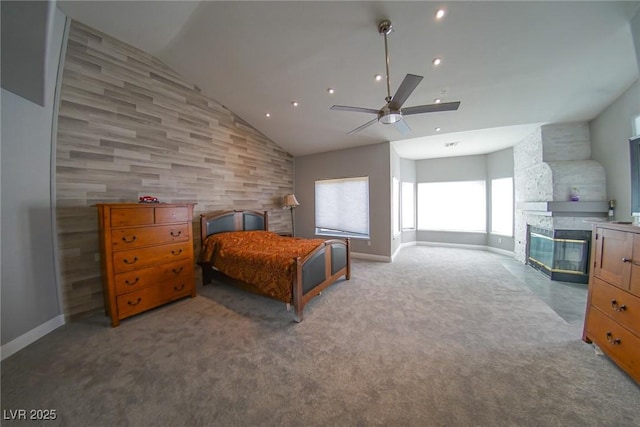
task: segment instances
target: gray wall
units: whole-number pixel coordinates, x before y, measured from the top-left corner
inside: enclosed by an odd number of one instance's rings
[[[393,176],[404,182],[439,182],[465,180],[487,180],[488,227],[490,219],[490,180],[496,178],[513,177],[513,149],[510,148],[486,155],[467,156],[420,160],[410,160],[399,157],[394,148],[386,144],[374,145],[300,157],[295,158],[295,188],[296,196],[301,204],[295,211],[297,235],[303,237],[314,237],[314,184],[315,180],[356,176],[370,176],[370,212],[371,246],[367,246],[368,241],[354,240],[353,252],[382,256],[386,257],[395,254],[402,243],[425,242],[489,246],[508,251],[513,251],[513,237],[494,236],[489,233],[474,233],[419,230],[404,230],[399,236],[393,237],[391,220],[392,216],[391,185]],[[389,147],[386,157],[383,147]]]
[[[370,240],[352,239],[352,252],[387,257],[391,256],[391,202],[390,197],[391,191],[390,150],[388,142],[372,145],[299,157],[295,157],[295,194],[301,205],[295,209],[296,234],[301,237],[315,237],[315,206],[314,199],[315,180],[364,176],[369,176],[370,206]]]
[[[606,175],[607,198],[616,200],[615,220],[631,221],[631,185],[629,140],[633,135],[633,119],[640,114],[640,83],[638,79],[629,89],[590,123],[590,129],[592,148],[592,158],[597,161],[604,167]]]
[[[474,155],[470,156],[465,156],[419,160],[416,161],[416,182],[442,182],[453,181],[476,180],[484,180],[487,176],[487,164],[485,155]]]
[[[639,8],[634,18],[630,22],[630,27],[634,44],[636,54],[636,58],[638,63],[638,67],[640,70],[640,10]]]
[[[389,145],[391,172],[390,178],[392,187],[393,178],[395,177],[399,182],[402,182],[402,160],[394,148],[390,143]],[[390,200],[391,217],[390,230],[391,241],[390,242],[391,247],[390,251],[392,255],[399,249],[402,242],[402,231],[399,227],[400,231],[398,235],[394,235],[394,227],[393,220],[400,221],[400,218],[393,218],[393,200]],[[400,197],[393,194],[393,188],[391,188],[391,196],[394,197]],[[401,208],[398,212],[401,218]]]
[[[1,157],[1,227],[2,231],[1,290],[1,340],[2,346],[62,314],[57,291],[53,246],[51,189],[51,145],[55,87],[65,22],[64,15],[56,11],[46,57],[48,63],[45,81],[44,106],[38,105],[3,89],[1,103],[2,138]],[[32,22],[21,22],[20,29],[29,29]],[[29,80],[31,76],[24,74],[25,79]]]
[[[487,198],[487,230],[490,230],[491,206],[491,179],[513,177],[513,148],[508,148],[503,150],[485,155],[466,156],[423,160],[416,160],[414,173],[416,182],[434,182],[480,180],[486,180]],[[419,241],[487,246],[507,251],[514,251],[514,237],[494,235],[490,233],[475,233],[417,230],[415,240]]]
[[[602,164],[606,172],[607,190],[607,198],[616,200],[615,220],[631,221],[631,183],[629,149],[628,139],[634,136],[633,122],[635,117],[640,116],[640,80],[636,80],[634,84],[606,109],[597,116],[590,124],[590,130],[592,147],[592,158]],[[640,9],[630,23],[638,64],[640,71]]]
[[[416,161],[416,182],[441,182],[452,181],[483,180],[487,180],[487,166],[486,155],[477,155],[473,156],[465,156],[446,158],[419,160]],[[430,242],[474,245],[487,246],[487,233],[452,232],[423,230],[417,230],[416,240]]]
[[[54,17],[55,2],[39,1],[1,1],[1,59],[2,69],[0,73],[2,88],[31,101],[45,107],[45,96],[47,33],[52,27],[50,19]]]
[[[390,145],[391,167],[391,178],[396,177],[402,185],[403,182],[411,182],[415,184],[416,180],[416,173],[415,160],[401,158],[396,151],[392,144]],[[403,243],[411,243],[416,241],[416,229],[401,229],[399,236],[393,236],[393,225],[392,223],[391,231],[392,235],[391,246],[391,255],[395,254]],[[402,206],[400,206],[400,217],[402,217]],[[414,201],[416,195],[414,185]],[[402,186],[399,190],[402,191]]]

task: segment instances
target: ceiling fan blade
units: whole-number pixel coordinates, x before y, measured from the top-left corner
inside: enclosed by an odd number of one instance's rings
[[[360,126],[347,133],[349,135],[353,134],[360,131],[373,124],[377,122],[379,120],[376,118],[368,122],[363,125]]]
[[[400,120],[396,122],[395,121],[394,125],[396,129],[397,130],[402,134],[407,134],[411,132],[411,129],[405,120]]]
[[[424,77],[416,75],[411,74],[407,74],[391,100],[389,107],[397,110],[401,108],[404,103],[407,99],[412,93]]]
[[[441,103],[409,107],[402,109],[402,113],[404,116],[409,115],[434,112],[449,111],[457,110],[461,102],[457,101],[455,102]]]
[[[329,109],[334,110],[345,111],[358,112],[365,113],[378,114],[378,110],[367,108],[359,107],[355,107],[338,105],[334,105]]]

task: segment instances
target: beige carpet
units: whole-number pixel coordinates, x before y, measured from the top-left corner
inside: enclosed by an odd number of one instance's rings
[[[198,298],[184,300],[123,322],[119,328],[109,328],[107,318],[100,315],[62,327],[2,363],[2,409],[32,408],[57,409],[58,419],[45,425],[94,426],[493,426],[640,426],[640,387],[608,360],[581,341],[581,325],[567,323],[503,266],[504,256],[480,251],[422,246],[405,248],[393,264],[354,260],[352,280],[338,282],[307,306],[304,323],[296,324],[280,303],[221,285],[200,288]],[[25,423],[4,421],[3,425],[20,425]]]

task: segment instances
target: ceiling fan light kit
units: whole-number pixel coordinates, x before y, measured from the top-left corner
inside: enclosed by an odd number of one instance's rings
[[[412,74],[407,74],[395,94],[391,96],[390,86],[389,59],[387,37],[393,30],[392,24],[390,20],[381,20],[378,25],[378,33],[384,37],[386,74],[387,95],[385,99],[386,104],[378,110],[369,108],[334,105],[329,109],[333,110],[337,110],[357,112],[371,114],[376,114],[377,118],[372,120],[357,128],[347,133],[352,134],[364,129],[377,122],[383,124],[394,124],[397,130],[403,134],[409,133],[411,130],[407,123],[403,120],[403,116],[426,113],[456,110],[459,108],[460,102],[450,102],[446,103],[438,102],[432,104],[409,107],[403,111],[402,107],[404,103],[414,91],[424,77]]]
[[[383,124],[392,124],[402,120],[402,113],[398,110],[392,110],[387,103],[378,113],[378,121]]]

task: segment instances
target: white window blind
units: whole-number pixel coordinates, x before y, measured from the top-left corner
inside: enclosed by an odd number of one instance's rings
[[[317,234],[338,235],[369,238],[369,182],[368,177],[357,177],[355,178],[348,178],[324,180],[316,180],[315,185],[315,217]]]
[[[507,236],[513,236],[513,230],[514,208],[513,203],[513,178],[507,178],[493,179],[491,182],[491,204],[492,208],[491,217],[491,232]]]
[[[402,182],[402,229],[415,229],[415,204],[414,183],[410,182]]]
[[[417,192],[418,220],[418,228],[424,230],[463,231],[470,232],[486,232],[486,204],[485,181],[460,181],[453,182],[418,183]]]

